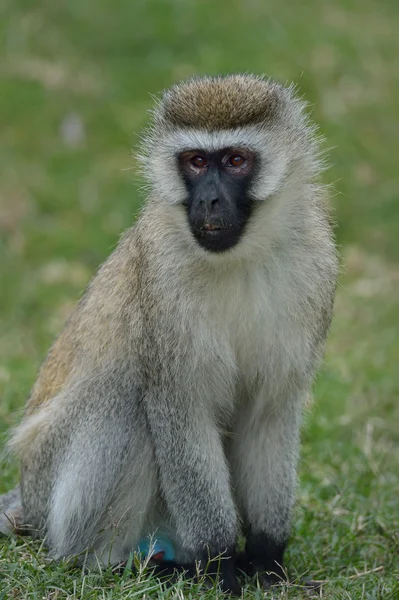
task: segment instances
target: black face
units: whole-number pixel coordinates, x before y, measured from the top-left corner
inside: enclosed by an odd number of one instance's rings
[[[227,250],[236,245],[244,231],[254,206],[254,201],[248,195],[249,188],[256,166],[256,155],[247,149],[226,148],[213,153],[209,153],[202,150],[190,150],[179,155],[178,160],[188,193],[186,204],[189,224],[192,232],[199,244],[209,251],[220,252]]]

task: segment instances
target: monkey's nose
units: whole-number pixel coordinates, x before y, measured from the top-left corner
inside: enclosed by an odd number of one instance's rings
[[[204,208],[208,208],[208,209],[213,207],[219,202],[219,198],[217,197],[211,197],[209,198],[202,198],[200,202],[201,206]]]

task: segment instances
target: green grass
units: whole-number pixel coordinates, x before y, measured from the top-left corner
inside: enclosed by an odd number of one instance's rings
[[[19,416],[42,359],[94,270],[116,244],[121,231],[130,225],[140,203],[130,151],[146,118],[152,95],[179,78],[194,74],[242,71],[266,72],[281,81],[297,81],[328,141],[332,166],[324,179],[335,184],[334,204],[338,238],[344,264],[325,366],[315,386],[315,404],[305,421],[297,512],[286,564],[291,580],[306,574],[324,581],[323,597],[330,599],[399,599],[399,368],[399,186],[397,176],[397,141],[399,132],[398,3],[394,0],[281,1],[135,0],[4,1],[0,8],[0,104],[1,132],[0,157],[0,433],[6,435]],[[83,574],[66,563],[50,564],[40,543],[25,539],[0,540],[0,598],[64,599],[69,598],[216,598],[218,593],[182,583],[167,591],[143,572],[138,579],[109,572]],[[17,467],[13,461],[1,462],[0,493],[18,482]],[[275,594],[282,599],[306,597],[297,586],[284,586]],[[251,581],[244,595],[248,598],[264,597]]]

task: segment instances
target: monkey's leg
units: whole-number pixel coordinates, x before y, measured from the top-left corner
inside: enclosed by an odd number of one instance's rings
[[[289,406],[285,400],[281,403],[252,410],[246,407],[239,417],[237,429],[232,439],[229,453],[237,499],[247,533],[245,558],[251,572],[257,574],[265,587],[286,579],[283,569],[283,557],[290,530],[291,515],[295,494],[296,477],[301,409],[300,402],[292,402]]]
[[[145,402],[148,421],[153,439],[161,486],[167,507],[176,526],[176,533],[186,556],[181,562],[188,564],[200,560],[203,571],[206,567],[209,573],[218,571],[223,590],[239,593],[240,588],[234,571],[234,553],[237,531],[237,518],[230,487],[229,471],[225,458],[221,439],[215,423],[207,413],[201,398],[173,397],[163,391],[154,390]],[[166,569],[168,565],[164,563],[159,566]],[[221,556],[220,564],[216,559]]]
[[[22,464],[22,484],[23,502],[27,520],[47,535],[47,542],[55,558],[79,554],[87,549],[92,550],[88,562],[113,564],[128,559],[129,553],[136,548],[142,534],[142,530],[156,495],[156,472],[153,450],[144,415],[140,409],[136,390],[120,376],[117,380],[99,377],[65,391],[62,396],[52,400],[37,433],[29,432],[29,418],[24,425],[24,432],[32,442]],[[37,426],[37,413],[32,426]]]

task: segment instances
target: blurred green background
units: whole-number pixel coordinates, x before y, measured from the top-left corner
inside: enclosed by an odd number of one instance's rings
[[[310,569],[311,575],[327,581],[328,598],[398,598],[399,428],[399,193],[398,170],[399,102],[399,3],[395,0],[267,0],[226,1],[62,0],[3,0],[0,5],[0,270],[0,434],[16,422],[45,353],[95,269],[114,248],[122,231],[131,224],[141,202],[133,153],[155,93],[179,79],[196,74],[215,74],[242,71],[265,73],[283,82],[297,82],[326,138],[332,167],[323,178],[332,185],[332,200],[343,269],[325,367],[315,386],[316,407],[306,419],[297,518],[289,554],[289,572],[300,575]],[[26,548],[33,552],[34,544],[3,541],[0,567],[7,575],[7,591],[15,584],[10,569],[19,569],[21,598],[59,575],[65,589],[71,582],[53,571],[40,571],[40,557],[34,570],[26,572]],[[1,464],[0,493],[18,481],[16,465],[5,460]]]

